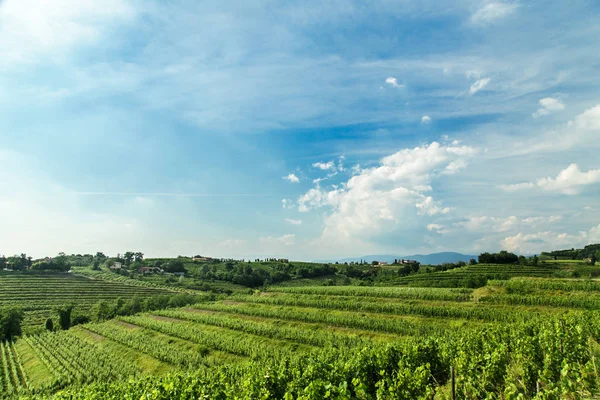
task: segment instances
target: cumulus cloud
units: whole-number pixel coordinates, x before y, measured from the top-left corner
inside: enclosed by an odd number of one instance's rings
[[[482,78],[473,83],[470,87],[469,92],[472,95],[476,93],[486,87],[490,80],[490,78]]]
[[[541,107],[531,115],[535,118],[547,115],[554,111],[560,111],[565,108],[564,104],[559,101],[559,100],[555,98],[548,97],[540,100],[539,102]]]
[[[432,122],[432,120],[430,116],[424,115],[426,116],[422,116],[421,121],[422,124],[428,124]]]
[[[476,25],[486,25],[506,17],[513,13],[518,8],[517,4],[501,1],[486,1],[471,16],[471,22]]]
[[[322,170],[328,170],[335,169],[335,165],[333,161],[330,161],[325,163],[323,162],[316,162],[312,164],[313,167],[318,168]]]
[[[285,221],[290,224],[295,225],[300,225],[302,224],[302,220],[298,220],[294,219],[286,218]]]
[[[585,186],[594,184],[600,182],[600,169],[582,172],[577,164],[573,163],[563,170],[554,178],[548,177],[539,179],[536,183],[531,182],[527,182],[505,185],[500,185],[500,188],[508,192],[513,192],[528,189],[538,188],[549,191],[570,195],[576,195],[580,193]]]
[[[285,176],[281,178],[289,181],[289,182],[293,183],[297,183],[301,180],[293,173],[291,173],[286,176]]]
[[[305,212],[326,206],[332,211],[326,215],[323,236],[328,239],[362,237],[366,238],[398,229],[406,229],[426,226],[428,219],[448,213],[450,209],[426,193],[432,190],[431,183],[450,163],[474,156],[478,150],[468,146],[445,146],[434,142],[425,146],[402,150],[381,159],[378,166],[355,171],[355,175],[336,189],[327,191],[317,187],[308,191],[298,199],[299,211]]]
[[[394,77],[388,77],[387,79],[386,77],[385,83],[393,87],[400,88],[404,86],[405,85],[399,84],[398,85],[397,79]]]

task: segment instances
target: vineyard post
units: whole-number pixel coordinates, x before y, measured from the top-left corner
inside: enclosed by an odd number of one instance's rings
[[[541,391],[541,384],[539,380],[537,381],[536,382],[536,396],[540,396],[539,395]]]
[[[454,400],[455,400],[455,374],[454,367],[452,366],[450,367],[451,383],[451,399]]]

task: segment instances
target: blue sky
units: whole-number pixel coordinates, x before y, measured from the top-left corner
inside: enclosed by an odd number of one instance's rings
[[[148,256],[205,255],[238,257],[279,256],[309,260],[379,253],[404,254],[455,250],[471,253],[504,249],[529,254],[548,249],[576,247],[600,240],[600,43],[600,5],[595,1],[447,1],[350,1],[203,1],[52,0],[3,0],[0,9],[0,254],[30,253],[37,257],[64,251],[68,253],[142,251]]]

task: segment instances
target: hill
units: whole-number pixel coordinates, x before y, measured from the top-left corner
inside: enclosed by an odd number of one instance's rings
[[[396,259],[406,259],[418,261],[420,263],[426,265],[438,265],[444,263],[452,263],[460,261],[463,261],[468,263],[471,258],[477,259],[477,256],[473,255],[469,255],[453,252],[440,252],[424,255],[420,254],[400,256],[396,255],[368,255],[356,258],[348,258],[337,261],[342,262],[359,262],[363,260],[367,262],[380,261],[391,263]]]

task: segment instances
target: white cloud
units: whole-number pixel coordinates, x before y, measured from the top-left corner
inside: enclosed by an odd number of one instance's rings
[[[536,118],[550,114],[550,112],[555,111],[561,111],[566,107],[558,99],[554,98],[547,97],[540,100],[539,102],[541,106],[537,111],[532,114],[533,117]]]
[[[421,201],[416,203],[415,206],[417,207],[419,215],[427,215],[431,216],[439,214],[446,214],[450,212],[450,208],[446,207],[442,207],[441,203],[434,200],[431,196],[426,196]]]
[[[576,195],[580,193],[585,186],[594,184],[600,182],[600,169],[582,172],[577,164],[572,164],[563,170],[554,178],[549,177],[540,179],[535,183],[531,182],[527,182],[498,186],[504,190],[510,192],[527,189],[531,189],[537,187],[544,190],[570,195]]]
[[[428,124],[432,122],[432,120],[430,116],[424,115],[426,116],[422,116],[421,121],[422,124]]]
[[[268,245],[279,245],[290,246],[294,244],[295,242],[295,235],[293,234],[286,234],[280,237],[274,237],[270,236],[266,237],[262,237],[258,240],[263,244]]]
[[[485,25],[504,18],[513,13],[518,8],[517,4],[503,1],[487,1],[471,15],[471,23],[478,25]]]
[[[455,174],[466,168],[468,164],[466,160],[464,159],[458,159],[460,160],[453,161],[448,164],[444,170],[443,173],[449,175]],[[458,145],[459,143],[458,141],[454,141],[452,145]]]
[[[318,168],[322,170],[328,170],[335,169],[335,165],[333,161],[330,161],[326,163],[322,162],[316,162],[312,164],[313,167]]]
[[[576,117],[574,121],[570,121],[569,125],[572,126],[583,129],[587,129],[594,130],[600,129],[600,105],[596,105]]]
[[[439,230],[444,228],[444,226],[439,224],[434,224],[432,223],[427,225],[427,229],[431,231],[435,230]]]
[[[470,87],[469,92],[472,95],[476,93],[486,87],[490,80],[490,78],[482,78],[473,83]]]
[[[563,217],[553,215],[551,216],[522,217],[513,216],[503,217],[481,216],[474,216],[469,218],[465,221],[455,222],[453,226],[462,230],[466,230],[467,232],[488,233],[492,232],[493,233],[514,231],[516,229],[523,229],[552,224],[557,222],[563,219]]]
[[[285,199],[285,198],[281,200],[282,206],[282,208],[286,209],[293,208],[294,206],[294,202],[290,199]]]
[[[394,77],[388,77],[387,79],[386,77],[385,83],[393,87],[400,88],[404,86],[405,85],[399,84],[398,85],[397,79]]]
[[[300,225],[302,224],[302,220],[298,220],[294,219],[286,218],[285,221],[286,222],[293,225]]]
[[[297,183],[301,180],[293,173],[291,173],[286,176],[282,177],[282,179],[287,180],[292,183]]]
[[[101,1],[87,0],[56,0],[50,1],[22,0],[6,0],[0,3],[0,48],[2,52],[0,59],[0,66],[6,66],[25,63],[36,63],[40,58],[49,57],[55,59],[66,54],[71,50],[78,46],[97,42],[109,27],[111,21],[126,21],[132,19],[136,14],[135,9],[126,2],[121,0],[105,0]]]
[[[326,215],[323,237],[331,240],[359,238],[366,238],[399,229],[424,228],[427,224],[420,221],[448,213],[450,209],[437,200],[425,193],[431,190],[431,181],[438,176],[452,162],[475,155],[477,150],[468,146],[443,146],[436,142],[426,146],[402,150],[381,159],[379,166],[360,170],[338,189],[327,191],[317,188],[311,189],[298,199],[299,210],[304,212],[321,207],[330,207],[332,211]]]
[[[322,207],[328,203],[327,199],[328,193],[324,192],[318,188],[312,188],[298,199],[299,208],[298,208],[300,212],[306,212],[312,209]]]
[[[504,238],[500,243],[503,248],[509,251],[524,254],[540,253],[542,251],[546,251],[565,248],[575,248],[584,246],[590,243],[596,242],[600,240],[600,225],[591,228],[589,231],[582,231],[577,234],[559,233],[548,231],[533,233],[519,233],[515,235]]]

